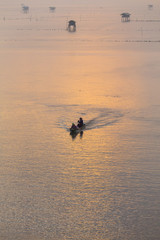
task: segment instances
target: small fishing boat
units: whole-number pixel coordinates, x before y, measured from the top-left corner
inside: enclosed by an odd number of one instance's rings
[[[77,134],[81,132],[85,129],[86,125],[84,124],[80,127],[77,126],[72,124],[72,127],[70,129],[70,134]]]

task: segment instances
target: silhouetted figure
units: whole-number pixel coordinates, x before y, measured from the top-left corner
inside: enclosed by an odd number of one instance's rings
[[[67,28],[69,32],[75,32],[76,30],[76,22],[74,20],[70,20],[68,23],[68,28]]]
[[[78,129],[76,125],[73,123],[72,124],[72,125],[70,129],[70,130],[74,130],[73,131]]]
[[[122,13],[121,16],[121,21],[124,22],[129,22],[130,20],[130,15],[132,14],[128,13]]]
[[[78,121],[78,125],[76,125],[80,128],[84,125],[83,120],[81,117]]]

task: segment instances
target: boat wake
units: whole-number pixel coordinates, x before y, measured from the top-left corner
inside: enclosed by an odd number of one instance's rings
[[[59,128],[62,128],[67,130],[68,132],[73,121],[76,125],[78,119],[81,117],[83,118],[84,122],[86,125],[85,131],[95,129],[103,128],[107,126],[115,124],[120,121],[124,114],[118,110],[106,108],[92,108],[85,106],[84,107],[75,105],[73,106],[70,105],[70,106],[61,107],[61,111],[63,111],[62,115],[60,117],[57,124]]]
[[[96,129],[105,127],[111,125],[112,125],[118,122],[123,115],[122,113],[113,111],[109,111],[108,108],[105,112],[103,109],[104,112],[99,114],[95,117],[87,121],[86,122],[86,130]]]

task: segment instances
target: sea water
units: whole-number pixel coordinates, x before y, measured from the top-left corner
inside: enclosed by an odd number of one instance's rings
[[[0,240],[69,240],[158,240],[160,235],[160,174],[160,147],[160,70],[159,66],[160,58],[160,34],[159,20],[160,6],[156,0],[152,9],[148,8],[145,1],[118,2],[90,1],[78,3],[74,1],[49,3],[40,1],[25,2],[30,8],[28,13],[24,13],[21,8],[21,2],[17,0],[13,3],[9,1],[2,1],[0,13],[0,135]],[[70,135],[69,129],[72,123],[76,123],[81,116],[87,125],[82,134]],[[77,32],[67,32],[67,24],[70,19],[76,20]],[[127,12],[131,13],[131,21],[122,23],[120,13]],[[57,8],[53,13],[48,10],[51,4]]]

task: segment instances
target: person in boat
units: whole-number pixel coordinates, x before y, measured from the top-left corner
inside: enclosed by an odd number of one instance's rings
[[[83,126],[84,125],[83,120],[81,117],[78,121],[78,125],[77,125],[79,128]]]
[[[72,125],[70,129],[73,130],[77,130],[77,127],[73,122]]]

